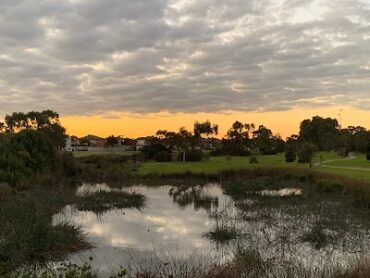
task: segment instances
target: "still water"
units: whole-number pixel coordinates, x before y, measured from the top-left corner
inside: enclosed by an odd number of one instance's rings
[[[54,216],[54,223],[66,221],[80,226],[86,234],[87,239],[95,248],[69,256],[69,261],[80,264],[93,258],[93,267],[101,273],[110,273],[121,266],[134,268],[138,265],[154,263],[158,259],[165,263],[167,259],[186,259],[188,263],[196,263],[209,260],[223,262],[231,259],[236,245],[260,250],[264,257],[271,260],[287,259],[293,257],[308,266],[321,266],[326,259],[344,265],[359,254],[369,252],[370,241],[369,230],[359,227],[355,232],[343,233],[338,242],[325,248],[316,248],[310,244],[301,240],[303,234],[311,229],[317,221],[318,215],[308,213],[298,217],[287,212],[279,206],[275,207],[258,206],[261,198],[280,198],[284,202],[283,197],[299,198],[303,190],[296,188],[286,188],[279,190],[264,190],[238,203],[224,193],[220,184],[208,184],[203,186],[183,187],[182,188],[166,185],[155,187],[140,185],[124,189],[125,191],[143,194],[147,199],[146,205],[140,209],[115,209],[99,214],[78,210],[72,205],[68,206],[60,213]],[[216,227],[230,227],[238,232],[238,239],[234,238],[226,244],[212,240],[205,235]],[[122,190],[111,188],[105,184],[85,184],[77,189],[77,195],[90,194],[97,191]],[[321,231],[329,237],[338,237],[338,231],[327,229]],[[333,205],[328,203],[328,208]],[[240,210],[241,205],[244,209]]]
[[[88,241],[94,245],[93,249],[73,255],[69,260],[75,262],[87,262],[89,257],[93,257],[94,266],[103,272],[112,270],[118,266],[132,262],[137,258],[153,257],[153,252],[161,256],[175,256],[179,257],[192,256],[199,254],[205,255],[217,252],[217,246],[203,235],[212,227],[212,222],[208,216],[210,212],[216,210],[220,206],[225,206],[232,201],[229,197],[223,194],[219,185],[210,184],[204,187],[197,187],[197,198],[186,196],[188,192],[182,192],[181,196],[173,196],[174,187],[165,185],[158,187],[135,186],[125,190],[129,192],[141,193],[148,198],[145,208],[137,209],[114,209],[100,215],[91,212],[79,211],[72,206],[67,206],[62,212],[54,217],[55,222],[67,221],[82,227],[87,236]],[[78,189],[77,194],[83,194],[100,190],[112,190],[105,184],[90,185],[85,184]]]

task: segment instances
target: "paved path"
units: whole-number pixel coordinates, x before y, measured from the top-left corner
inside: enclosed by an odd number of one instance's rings
[[[328,160],[320,162],[318,162],[311,164],[315,167],[321,167],[337,169],[350,170],[351,170],[370,171],[370,168],[355,167],[347,166],[337,166],[327,165],[327,163],[329,163],[337,161],[353,160],[357,158],[357,157],[351,154],[349,156],[345,158]]]

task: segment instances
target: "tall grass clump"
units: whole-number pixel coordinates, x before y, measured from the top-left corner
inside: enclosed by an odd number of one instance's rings
[[[51,216],[38,211],[34,205],[29,203],[23,203],[1,209],[1,227],[0,261],[2,266],[0,273],[4,274],[11,269],[24,265],[36,263],[47,263],[50,261],[63,259],[71,252],[73,252],[91,247],[84,239],[84,235],[80,229],[68,223],[62,223],[55,225],[52,224]]]
[[[81,229],[69,223],[63,223],[53,224],[53,215],[74,198],[68,189],[57,190],[43,189],[37,187],[31,190],[24,192],[20,192],[0,202],[0,278],[11,270],[28,265],[39,264],[45,264],[55,260],[62,260],[71,253],[92,247],[84,240],[84,235]]]
[[[143,195],[136,192],[130,193],[123,191],[116,190],[108,191],[99,191],[92,193],[82,195],[77,197],[76,201],[76,205],[77,209],[84,211],[91,211],[97,213],[103,213],[112,209],[136,208],[138,209],[144,206],[147,198]]]
[[[133,157],[119,155],[115,155],[94,155],[78,158],[77,159],[79,170],[79,175],[80,179],[86,182],[118,182],[122,184],[124,183],[137,172],[138,165]]]

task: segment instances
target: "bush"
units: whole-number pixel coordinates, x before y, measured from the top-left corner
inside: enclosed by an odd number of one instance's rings
[[[145,162],[145,154],[141,153],[137,153],[132,155],[132,160],[135,162]]]
[[[296,154],[294,150],[287,150],[285,154],[285,161],[288,163],[297,161],[296,160]]]
[[[32,130],[25,130],[15,134],[4,134],[0,135],[0,181],[7,182],[13,186],[18,186],[36,175],[48,173],[55,171],[60,161],[57,151],[52,142],[45,132]]]
[[[221,148],[217,148],[217,149],[211,151],[210,154],[212,156],[222,156],[224,153],[222,149]]]
[[[370,160],[370,141],[369,141],[366,146],[366,158],[369,162]]]
[[[170,162],[172,159],[172,154],[170,152],[166,151],[160,151],[162,152],[158,152],[154,157],[154,160],[157,162]]]
[[[146,159],[155,159],[156,155],[161,152],[167,152],[171,153],[170,149],[168,149],[165,145],[158,143],[156,143],[149,146],[145,146],[141,151],[145,156]]]
[[[257,157],[253,156],[249,158],[249,163],[251,164],[255,164],[259,163]]]
[[[185,153],[185,161],[194,162],[201,161],[203,157],[204,156],[202,151],[200,150],[187,150]],[[180,161],[183,161],[183,152],[181,152],[178,157],[179,162]]]
[[[301,147],[299,151],[298,152],[298,162],[301,163],[311,163],[314,153],[314,147],[312,144],[308,143],[304,143]]]
[[[65,152],[61,153],[61,159],[63,174],[68,177],[76,176],[78,173],[78,167],[76,159],[73,155],[72,153],[68,153]]]

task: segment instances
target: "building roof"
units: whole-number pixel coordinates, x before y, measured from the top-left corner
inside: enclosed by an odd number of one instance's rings
[[[94,135],[89,134],[83,137],[79,139],[82,140],[89,140],[87,141],[94,140],[105,140],[104,138]]]

